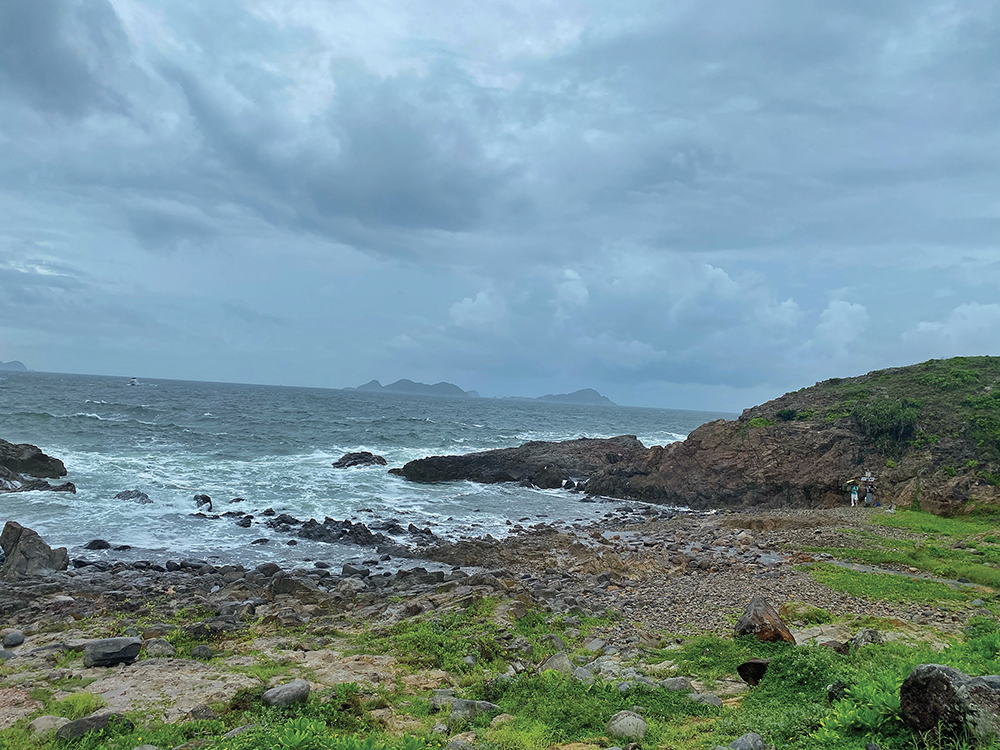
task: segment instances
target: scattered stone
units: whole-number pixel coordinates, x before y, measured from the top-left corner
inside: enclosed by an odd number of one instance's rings
[[[120,637],[88,641],[84,647],[83,665],[88,668],[112,666],[123,663],[130,664],[138,658],[142,645],[141,637]]]
[[[3,648],[13,648],[22,645],[25,639],[25,637],[23,633],[19,631],[12,631],[3,637],[2,644]]]
[[[13,652],[5,649],[0,651],[0,662],[4,662],[16,656],[17,655]]]
[[[764,596],[757,595],[751,600],[744,613],[738,621],[734,629],[734,637],[753,634],[760,642],[772,642],[783,641],[795,644],[795,638],[781,620],[779,615]]]
[[[605,731],[609,736],[634,740],[642,740],[645,735],[647,729],[647,725],[644,719],[639,715],[631,711],[623,710],[613,715],[606,726]]]
[[[680,676],[678,677],[668,678],[662,681],[660,684],[662,688],[672,691],[683,692],[692,690],[692,685],[691,681],[688,677]]]
[[[297,679],[285,684],[269,689],[262,696],[262,701],[268,705],[280,707],[286,707],[298,702],[305,702],[308,698],[310,691],[310,684],[307,680],[301,679]]]
[[[136,489],[127,490],[117,493],[114,497],[114,499],[118,500],[134,502],[138,504],[149,504],[153,502],[147,493],[141,491]]]
[[[857,649],[867,645],[882,645],[886,642],[883,635],[879,630],[863,629],[856,634],[849,642],[850,648]]]
[[[721,698],[715,694],[707,693],[692,693],[688,695],[689,700],[695,703],[710,705],[717,707],[722,707],[723,703]]]
[[[233,729],[221,736],[224,739],[231,739],[240,736],[256,729],[262,728],[257,724],[247,724]]]
[[[449,743],[445,746],[445,750],[472,750],[477,739],[477,735],[475,731],[470,731],[456,735],[450,739]]]
[[[506,724],[516,720],[516,717],[507,713],[501,713],[490,721],[489,727],[494,728]]]
[[[560,651],[544,660],[538,668],[539,673],[549,670],[554,670],[568,675],[572,674],[575,668],[565,651]]]
[[[485,713],[499,713],[502,709],[498,706],[492,703],[485,701],[476,701],[460,699],[454,699],[451,704],[451,710],[448,717],[448,726],[451,727],[457,724],[466,722],[471,720],[480,714]]]
[[[767,746],[762,737],[758,734],[754,732],[750,732],[741,736],[728,745],[731,750],[767,750]]]

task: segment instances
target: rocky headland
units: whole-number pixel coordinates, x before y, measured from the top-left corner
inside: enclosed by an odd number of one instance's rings
[[[60,478],[67,475],[67,471],[62,461],[45,454],[36,446],[28,444],[12,444],[0,438],[0,493],[9,492],[40,491],[62,491],[75,493],[75,486],[69,482],[54,486],[43,480]]]
[[[435,456],[410,462],[395,472],[414,481],[470,480],[483,482],[526,481],[541,487],[580,486],[589,494],[693,508],[830,508],[846,504],[848,483],[871,471],[876,478],[877,498],[882,505],[915,506],[939,514],[967,513],[1000,504],[1000,357],[971,357],[931,361],[908,367],[876,371],[863,376],[825,381],[747,410],[736,420],[717,420],[698,427],[684,441],[647,448],[630,436],[595,441],[534,442],[515,448],[456,456]]]

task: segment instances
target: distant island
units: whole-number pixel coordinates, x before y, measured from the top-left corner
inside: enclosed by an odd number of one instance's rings
[[[365,392],[372,392],[391,393],[445,397],[474,398],[479,396],[475,391],[465,391],[456,385],[445,382],[441,382],[431,385],[412,381],[408,379],[401,379],[384,386],[377,380],[372,380],[356,388],[347,390],[355,390]]]
[[[22,362],[14,360],[9,362],[0,362],[0,371],[14,371],[27,372],[28,369]]]
[[[355,388],[343,389],[374,393],[388,393],[466,398],[479,398],[480,394],[474,390],[466,391],[453,383],[441,382],[432,385],[413,381],[408,379],[401,379],[387,385],[382,385],[380,381],[374,379]],[[593,389],[587,388],[566,394],[548,394],[537,398],[525,397],[504,397],[511,400],[583,405],[598,405],[615,406],[616,404]]]

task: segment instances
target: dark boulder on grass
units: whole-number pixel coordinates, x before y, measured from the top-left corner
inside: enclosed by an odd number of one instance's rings
[[[117,721],[122,727],[130,732],[134,727],[132,723],[120,713],[112,712],[79,719],[69,722],[56,731],[56,739],[67,741],[76,739],[91,731],[99,731],[104,729],[110,724]]]
[[[777,611],[773,608],[765,597],[757,595],[751,600],[744,613],[738,621],[734,629],[734,637],[753,635],[761,642],[774,642],[783,641],[795,644],[794,637],[782,621]]]
[[[967,737],[984,745],[1000,736],[1000,675],[972,677],[954,668],[937,664],[923,664],[914,668],[900,686],[900,712],[906,722],[917,732],[931,732],[950,738]]]
[[[384,457],[372,453],[368,451],[360,451],[356,452],[348,452],[331,465],[335,468],[349,468],[359,466],[369,466],[374,465],[383,466],[387,465],[387,461]]]
[[[766,672],[770,663],[770,659],[759,659],[755,658],[747,661],[741,664],[737,667],[737,673],[744,682],[751,686],[756,686],[760,681]]]

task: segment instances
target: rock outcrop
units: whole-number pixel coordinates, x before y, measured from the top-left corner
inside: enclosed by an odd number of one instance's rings
[[[751,600],[743,614],[734,627],[734,637],[752,635],[762,642],[777,642],[784,641],[795,645],[795,639],[781,619],[778,613],[763,596],[755,596]]]
[[[0,568],[0,579],[11,580],[31,576],[46,576],[56,571],[67,570],[69,561],[68,550],[64,547],[53,549],[46,544],[36,532],[13,521],[8,521],[0,534],[0,546],[3,550],[5,557],[3,564]]]
[[[973,678],[954,668],[937,664],[925,664],[916,666],[900,686],[900,711],[906,722],[919,732],[935,732],[952,738],[969,736],[985,744],[1000,736],[1000,674]]]
[[[57,478],[65,476],[67,472],[63,462],[44,453],[36,446],[28,444],[13,444],[0,438],[0,493],[39,490],[62,491],[75,492],[75,486],[69,482],[54,486],[45,481],[46,478]]]
[[[367,451],[359,451],[357,452],[348,452],[331,465],[335,468],[348,468],[358,466],[380,465],[384,466],[388,464],[385,458]]]
[[[577,480],[588,477],[599,471],[620,463],[637,463],[648,451],[632,434],[606,439],[583,438],[561,442],[532,441],[517,447],[453,456],[434,456],[409,462],[401,468],[392,471],[412,481],[429,482],[467,480],[485,483],[516,482],[528,482],[540,488],[560,488],[568,480]]]

